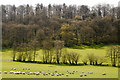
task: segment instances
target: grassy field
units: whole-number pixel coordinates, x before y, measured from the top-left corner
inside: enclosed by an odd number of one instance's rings
[[[41,71],[43,72],[50,73],[48,72],[53,73],[54,71],[54,74],[57,69],[58,72],[56,73],[63,73],[66,74],[61,76],[57,76],[55,75],[56,76],[47,75],[45,76],[41,74],[39,75],[28,75],[18,74],[20,75],[12,74],[3,74],[2,77],[5,78],[117,78],[118,76],[118,68],[114,67],[106,66],[89,66],[91,65],[84,66],[80,65],[82,66],[72,66],[64,65],[42,64],[31,63],[15,62],[11,61],[11,55],[12,51],[11,50],[7,50],[2,53],[2,71],[11,71],[11,68],[15,68],[18,69],[13,71],[26,71],[22,69],[25,68],[29,68],[31,69],[27,71],[33,72],[37,72]],[[106,51],[107,47],[102,47],[104,48],[93,49],[89,48],[85,49],[79,49],[65,48],[65,50],[70,51],[74,51],[81,55],[82,57],[86,56],[87,53],[94,53],[95,55],[104,56],[106,55]],[[41,56],[37,56],[37,59],[35,60],[39,61],[41,59],[42,55],[42,50],[40,50],[36,53],[41,54]],[[79,71],[72,74],[67,73],[67,71],[71,72],[75,71]],[[80,77],[79,75],[81,74],[87,74],[87,76]],[[88,72],[93,72],[93,74],[88,74]],[[106,73],[106,75],[102,75],[102,73]],[[81,58],[79,62],[81,63]],[[68,74],[68,77],[65,75]],[[83,72],[85,73],[82,73]]]

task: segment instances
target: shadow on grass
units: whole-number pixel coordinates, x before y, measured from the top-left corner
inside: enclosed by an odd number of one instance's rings
[[[84,64],[79,64],[81,63],[77,64],[71,64],[65,63],[67,64],[59,63],[60,64],[54,63],[44,63],[40,61],[12,61],[15,62],[27,63],[40,64],[47,64],[51,65],[64,66],[84,66]]]
[[[78,64],[71,64],[65,63],[67,64],[59,63],[61,64],[53,63],[45,63],[38,61],[12,61],[15,62],[27,63],[40,64],[46,64],[59,66],[87,66],[83,64],[79,64],[81,63]],[[120,66],[113,66],[106,64],[101,64],[103,65],[97,64],[99,65],[90,65],[93,66],[99,66],[104,67],[102,66],[107,67],[115,67],[120,68]]]

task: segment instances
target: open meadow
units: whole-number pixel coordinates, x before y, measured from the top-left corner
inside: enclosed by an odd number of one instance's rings
[[[4,78],[117,78],[118,76],[118,69],[117,67],[107,66],[99,66],[83,65],[74,65],[58,64],[49,64],[33,63],[16,62],[13,62],[12,59],[11,55],[12,51],[10,50],[6,50],[2,52],[2,73],[3,71],[2,76]],[[103,48],[94,49],[90,48],[83,49],[79,49],[65,48],[65,50],[74,51],[76,51],[79,55],[80,53],[81,57],[79,61],[79,63],[82,63],[81,60],[84,55],[85,57],[87,53],[94,53],[95,55],[104,56],[106,55],[106,51],[107,47],[103,47]],[[41,59],[42,55],[41,57],[42,53],[42,50],[38,50],[37,53],[40,54],[36,57],[36,61],[43,60]],[[18,74],[14,74],[7,71],[13,71],[18,72],[16,71],[25,72],[30,72],[32,73],[30,74],[22,74],[24,73]],[[34,73],[35,72],[37,72],[41,73],[39,75],[31,74]],[[109,64],[109,61],[107,61],[103,64]],[[16,68],[14,69],[11,68]],[[57,74],[62,74],[60,75]],[[23,69],[24,67],[24,71]],[[28,69],[25,69],[26,68]]]

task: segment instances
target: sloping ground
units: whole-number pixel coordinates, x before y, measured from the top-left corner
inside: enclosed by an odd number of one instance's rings
[[[24,72],[26,71],[35,72],[39,72],[39,71],[47,73],[55,73],[56,70],[58,74],[59,73],[64,73],[64,75],[60,76],[55,76],[57,75],[53,76],[49,75],[44,76],[44,75],[40,73],[40,75],[29,75],[25,74],[27,75],[19,74],[5,74],[3,73],[2,77],[7,78],[117,78],[118,76],[118,68],[114,67],[97,66],[89,66],[91,65],[83,66],[74,66],[60,65],[44,64],[28,63],[16,62],[12,62],[11,59],[11,52],[13,51],[6,51],[2,53],[3,57],[2,61],[3,60],[2,62],[4,63],[2,63],[3,69],[2,71],[4,72],[5,71],[20,71]],[[85,56],[87,52],[88,53],[94,53],[101,56],[105,55],[106,49],[107,48],[102,48],[104,49],[85,49],[81,50],[77,49],[66,49],[70,51],[71,50],[75,51],[83,56]],[[71,74],[67,73],[67,71],[69,72],[78,71],[73,74]],[[86,74],[87,76],[80,77],[80,74]],[[23,68],[30,68],[30,70],[23,70]],[[38,55],[37,60],[40,60],[40,56],[39,57]],[[16,68],[16,70],[11,70],[11,68]],[[40,51],[37,51],[41,54],[42,53],[41,49]],[[89,74],[88,72],[93,72],[93,74]],[[106,73],[106,75],[101,75],[104,73]],[[65,75],[69,74],[68,75],[68,76]]]

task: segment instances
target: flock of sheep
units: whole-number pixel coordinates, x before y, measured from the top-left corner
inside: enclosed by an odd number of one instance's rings
[[[49,72],[47,74],[46,72],[38,71],[38,72],[30,72],[30,68],[23,68],[23,71],[17,71],[17,69],[16,68],[13,68],[11,69],[12,71],[4,71],[2,72],[2,71],[0,71],[0,74],[16,74],[17,76],[18,74],[23,74],[23,75],[44,75],[45,76],[45,75],[51,75],[51,76],[66,76],[66,77],[69,77],[71,75],[76,73],[79,73],[78,71],[66,71],[66,73],[58,73],[58,71],[57,70],[51,73]],[[94,74],[93,72],[88,72],[86,73],[86,72],[80,72],[81,74],[78,76],[83,77],[89,75],[89,74]],[[106,73],[103,73],[101,75],[106,75]],[[49,71],[49,70],[48,70]]]

